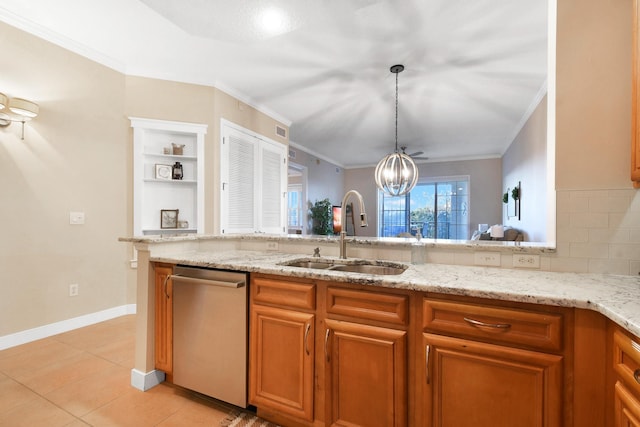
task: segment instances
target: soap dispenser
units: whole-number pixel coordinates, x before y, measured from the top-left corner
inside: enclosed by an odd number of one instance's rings
[[[426,260],[426,250],[423,242],[421,241],[422,237],[419,230],[416,235],[416,241],[413,242],[411,246],[411,264],[424,264]]]

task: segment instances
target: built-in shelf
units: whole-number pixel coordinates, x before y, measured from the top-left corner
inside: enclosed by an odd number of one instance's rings
[[[146,178],[145,177],[144,182],[155,183],[173,185],[181,185],[179,184],[193,185],[198,184],[198,182],[194,180],[169,180],[150,178]]]
[[[204,169],[203,165],[204,151],[204,138],[208,125],[130,117],[133,130],[133,196],[134,200],[133,215],[133,235],[170,235],[204,232]],[[176,228],[162,228],[161,223],[161,210],[178,210]],[[182,165],[183,179],[170,179],[158,178],[158,167],[162,167],[164,173],[159,176],[172,176],[171,169],[177,161]],[[175,155],[176,147],[181,147],[181,153]],[[181,221],[186,221],[186,227],[181,227]]]
[[[163,158],[170,159],[173,161],[198,161],[197,157],[193,156],[176,155],[172,155],[157,153],[150,153],[146,152],[148,153],[143,153],[144,156],[149,157]]]

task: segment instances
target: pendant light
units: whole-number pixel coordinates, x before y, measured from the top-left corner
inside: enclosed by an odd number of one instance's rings
[[[404,195],[411,191],[417,183],[418,177],[418,170],[416,165],[412,158],[403,152],[398,152],[398,74],[404,70],[404,65],[394,65],[389,70],[396,75],[396,92],[395,115],[395,151],[382,159],[378,164],[375,171],[375,180],[378,188],[390,196],[399,196]]]

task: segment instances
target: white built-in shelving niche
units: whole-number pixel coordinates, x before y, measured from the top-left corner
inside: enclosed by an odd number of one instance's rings
[[[133,130],[133,232],[134,236],[165,234],[204,233],[204,138],[208,125],[130,117]],[[179,209],[178,221],[188,221],[188,228],[161,228],[160,214],[163,209]],[[166,165],[170,167],[180,161],[183,169],[183,179],[179,180],[156,178],[156,165]],[[165,154],[165,148],[173,147],[172,144],[184,145],[182,155]]]

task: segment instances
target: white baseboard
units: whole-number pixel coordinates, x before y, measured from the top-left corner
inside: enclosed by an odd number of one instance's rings
[[[154,370],[147,373],[142,372],[134,368],[131,371],[131,386],[142,391],[146,391],[151,388],[161,383],[165,380],[165,373],[158,370]]]
[[[136,304],[128,304],[81,316],[23,331],[3,336],[0,337],[0,350],[2,350],[61,333],[87,326],[104,321],[125,315],[136,313]]]

